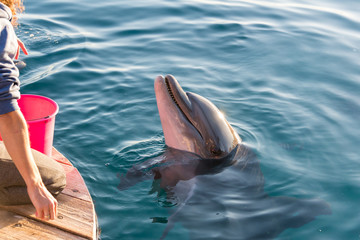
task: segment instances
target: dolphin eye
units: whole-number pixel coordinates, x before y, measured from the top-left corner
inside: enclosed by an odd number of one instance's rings
[[[211,154],[215,155],[213,156],[218,156],[222,154],[222,152],[218,147],[214,146],[213,145],[210,149]]]

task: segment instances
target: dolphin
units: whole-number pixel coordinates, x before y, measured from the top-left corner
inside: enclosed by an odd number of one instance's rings
[[[165,220],[154,217],[152,222],[166,222],[167,225],[160,239],[164,239],[177,221],[189,229],[191,239],[256,239],[263,238],[270,239],[275,237],[288,228],[299,227],[313,220],[317,215],[326,214],[331,214],[330,206],[324,201],[319,199],[298,199],[290,197],[272,197],[264,192],[264,179],[256,154],[242,140],[217,107],[207,99],[194,93],[184,91],[176,79],[171,75],[157,77],[154,84],[156,99],[165,140],[167,147],[162,155],[132,166],[121,179],[118,189],[124,190],[144,180],[153,179],[153,184],[150,193],[158,192],[158,197],[164,191],[168,200],[176,205],[170,217]]]

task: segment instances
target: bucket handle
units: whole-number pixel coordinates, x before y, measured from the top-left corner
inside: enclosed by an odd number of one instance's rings
[[[50,118],[50,115],[43,117],[29,120],[26,121],[35,121],[43,119],[47,119]]]

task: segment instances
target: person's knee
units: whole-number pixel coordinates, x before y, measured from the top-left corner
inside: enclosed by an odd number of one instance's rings
[[[62,166],[57,162],[51,159],[47,164],[39,164],[38,167],[44,184],[49,191],[50,192],[54,195],[58,195],[66,186],[66,175],[64,170]]]
[[[57,195],[65,188],[66,184],[66,175],[64,169],[61,165],[61,164],[57,162],[53,159],[37,151],[33,150],[32,152],[42,178],[43,182],[46,187],[53,195]]]
[[[52,194],[56,196],[57,195],[66,187],[66,175],[63,169],[56,171],[52,174],[51,174],[50,178],[45,181],[44,182],[44,183],[46,187]]]

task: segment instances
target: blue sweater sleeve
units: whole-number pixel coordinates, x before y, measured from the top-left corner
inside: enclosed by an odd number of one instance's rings
[[[18,46],[17,39],[16,35],[12,26],[10,22],[11,17],[11,13],[7,7],[0,3],[0,115],[19,109],[17,101],[20,97],[19,87],[20,85],[19,78],[19,72],[17,68],[14,63],[13,59],[17,51]]]

